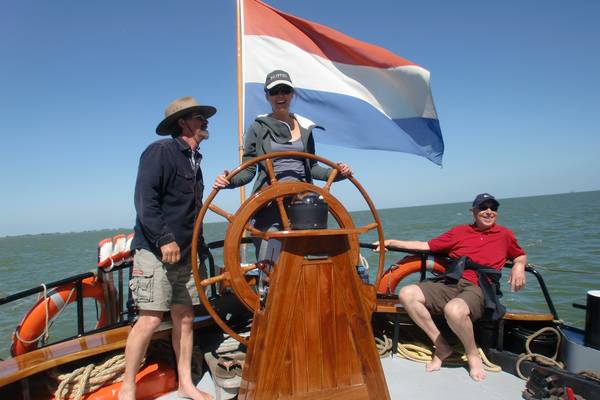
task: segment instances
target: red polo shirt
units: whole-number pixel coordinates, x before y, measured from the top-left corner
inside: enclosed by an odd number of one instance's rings
[[[498,270],[502,268],[507,260],[512,260],[517,257],[526,254],[519,245],[513,232],[505,227],[499,225],[495,225],[486,231],[481,231],[473,224],[471,225],[461,225],[457,226],[435,238],[431,239],[428,243],[431,251],[435,253],[444,253],[453,258],[458,258],[464,256],[469,257],[473,262],[491,267]],[[477,284],[477,274],[472,270],[465,270],[462,277],[471,281]]]

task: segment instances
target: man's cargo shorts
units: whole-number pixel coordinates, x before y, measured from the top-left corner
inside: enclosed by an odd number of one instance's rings
[[[177,304],[191,306],[200,302],[196,289],[190,263],[179,265],[165,264],[150,251],[143,249],[138,249],[134,256],[132,276],[129,285],[135,304],[140,310],[155,311],[169,311],[173,304]]]

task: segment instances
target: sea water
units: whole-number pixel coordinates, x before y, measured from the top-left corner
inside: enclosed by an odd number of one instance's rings
[[[588,192],[506,199],[501,199],[498,222],[514,231],[529,260],[541,274],[545,281],[560,318],[573,325],[583,328],[586,312],[572,307],[573,303],[585,304],[587,290],[600,290],[600,191]],[[128,230],[104,230],[100,231],[17,236],[0,238],[0,298],[44,283],[58,280],[73,275],[94,270],[97,256],[97,243],[102,239]],[[449,204],[380,210],[379,215],[387,238],[411,240],[426,240],[458,224],[470,223],[472,219],[468,203]],[[505,271],[503,277],[504,302],[509,309],[536,312],[549,312],[539,286],[533,275],[527,273],[527,287],[518,293],[511,293],[506,281],[509,272]],[[8,357],[12,334],[24,315],[36,300],[36,295],[0,306],[0,358]],[[50,341],[74,335],[76,331],[75,305],[70,305],[50,329]],[[204,224],[207,242],[223,239],[226,223]],[[362,252],[369,264],[371,281],[376,273],[378,254],[364,248]],[[86,302],[86,329],[93,329],[96,319],[96,313],[93,302]],[[355,224],[359,226],[371,223],[373,219],[369,211],[352,212]],[[388,252],[385,257],[385,268],[405,254]],[[375,231],[360,236],[360,241],[369,243],[377,239]],[[406,283],[419,277],[408,277]],[[220,251],[216,251],[215,256],[219,259]]]

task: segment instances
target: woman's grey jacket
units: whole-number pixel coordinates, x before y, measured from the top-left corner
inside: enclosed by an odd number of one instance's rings
[[[266,116],[258,116],[245,133],[244,144],[243,163],[254,158],[271,152],[271,140],[281,144],[291,141],[291,133],[290,128],[287,124],[276,119]],[[251,166],[242,171],[232,178],[230,183],[229,188],[235,188],[249,183],[254,177],[258,166],[259,172],[252,193],[255,193],[268,184],[269,179],[267,175],[265,162],[262,162]],[[323,129],[309,120],[298,115],[294,115],[300,126],[301,138],[305,151],[311,154],[315,154],[315,149],[314,140],[312,136],[312,130],[316,128]],[[312,179],[322,180],[326,180],[333,169],[320,166],[315,160],[304,159],[307,181],[312,184]]]

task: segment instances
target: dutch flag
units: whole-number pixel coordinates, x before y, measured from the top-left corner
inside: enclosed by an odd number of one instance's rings
[[[244,93],[244,129],[250,125],[256,116],[270,112],[263,88],[266,74],[278,68],[289,73],[295,88],[295,99],[291,110],[326,128],[326,132],[314,135],[318,142],[348,147],[405,152],[425,157],[441,166],[444,147],[442,135],[429,84],[429,71],[385,49],[359,41],[325,26],[284,13],[258,0],[242,0],[242,54]]]

